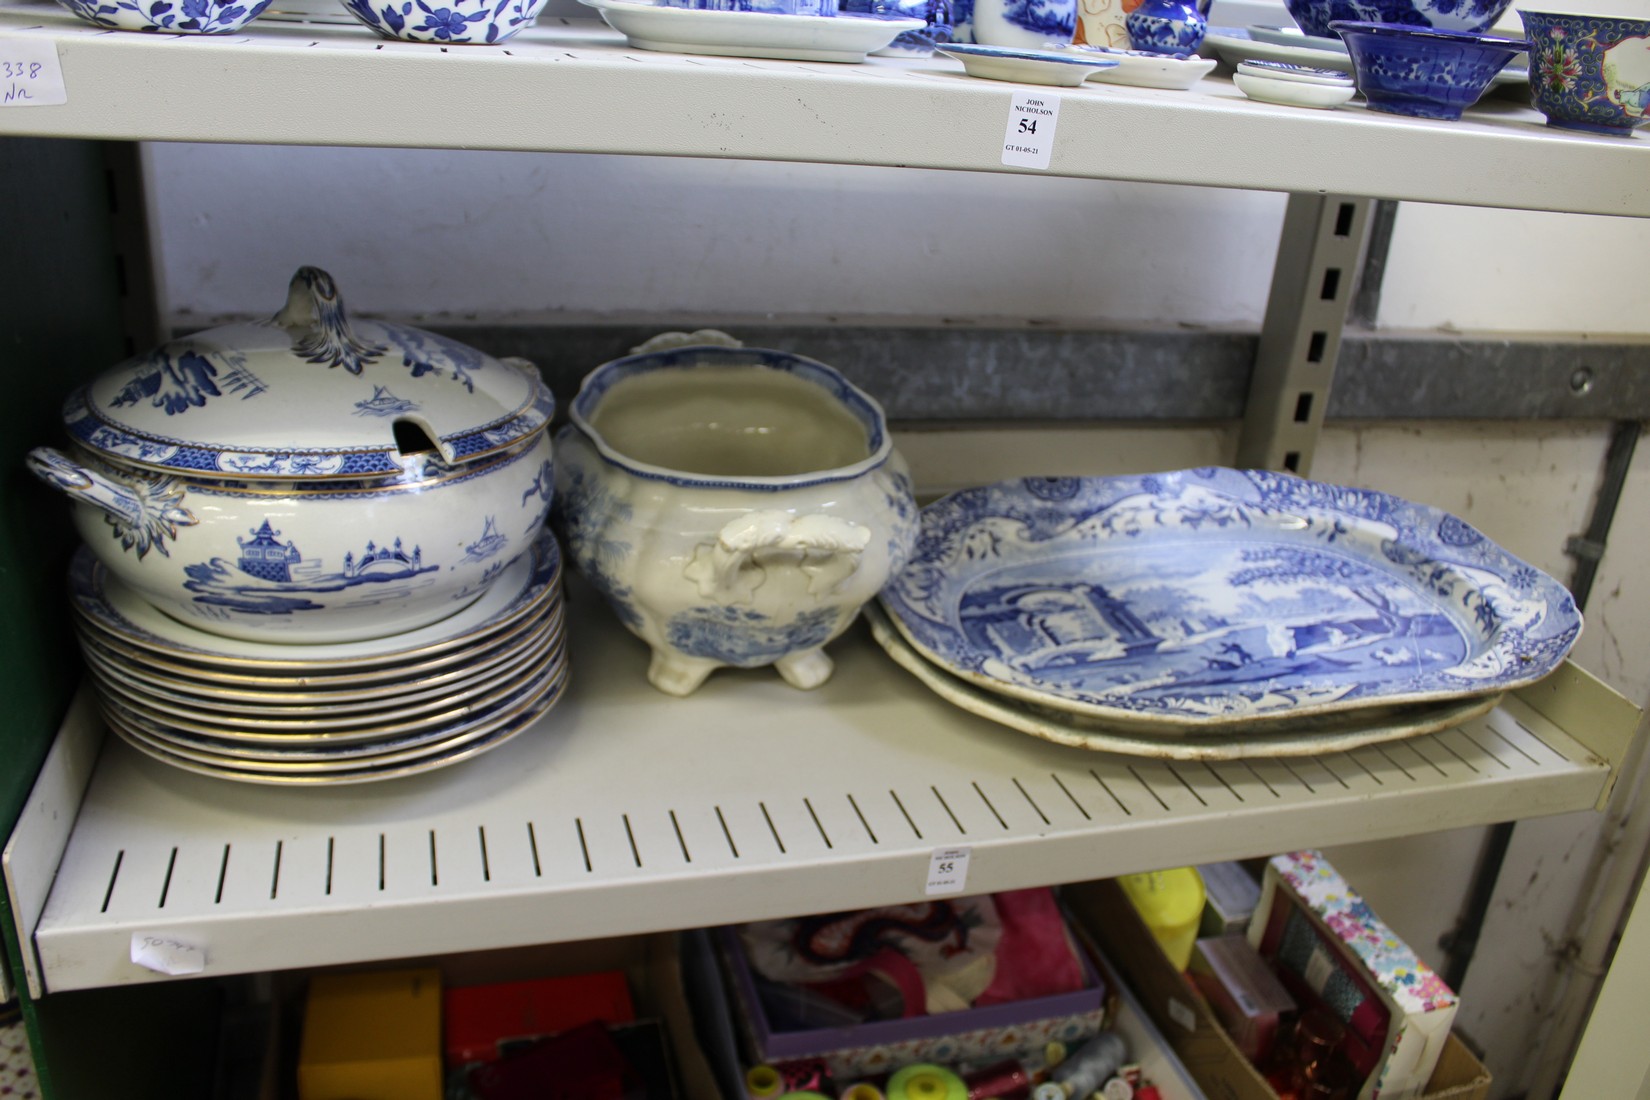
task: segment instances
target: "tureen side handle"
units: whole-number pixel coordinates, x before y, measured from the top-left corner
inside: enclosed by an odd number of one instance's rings
[[[714,542],[700,543],[685,571],[686,577],[697,585],[700,597],[734,603],[747,602],[768,569],[791,565],[807,575],[809,595],[819,599],[832,591],[859,569],[862,553],[870,541],[870,528],[836,516],[821,514],[794,515],[778,510],[752,512],[735,518],[723,526]]]
[[[132,544],[142,556],[151,547],[167,555],[166,540],[175,537],[177,527],[197,525],[198,518],[180,503],[186,493],[172,477],[128,480],[99,473],[79,464],[54,448],[38,447],[29,452],[25,460],[28,467],[41,480],[63,492],[73,500],[84,502],[104,511],[113,521],[118,532],[132,532]]]

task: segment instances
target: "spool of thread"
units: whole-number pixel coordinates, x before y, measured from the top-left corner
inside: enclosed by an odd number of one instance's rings
[[[968,1100],[1023,1100],[1030,1096],[1034,1081],[1031,1071],[1020,1061],[1009,1059],[979,1069],[962,1077],[967,1089]]]
[[[787,1092],[781,1095],[777,1100],[830,1100],[824,1094],[814,1091],[808,1090]]]
[[[967,1087],[960,1076],[950,1070],[938,1065],[919,1063],[905,1067],[894,1074],[888,1083],[887,1100],[968,1100]]]
[[[1069,1093],[1064,1085],[1053,1081],[1048,1081],[1039,1084],[1032,1094],[1032,1100],[1067,1100]]]
[[[1103,1031],[1074,1052],[1069,1059],[1054,1068],[1050,1079],[1066,1088],[1068,1096],[1087,1098],[1100,1089],[1105,1082],[1113,1076],[1126,1057],[1127,1049],[1123,1039],[1115,1032]]]
[[[746,1071],[745,1082],[748,1097],[752,1100],[766,1100],[780,1096],[785,1090],[785,1084],[780,1073],[775,1067],[763,1064],[751,1067]]]
[[[840,1100],[886,1100],[885,1094],[873,1084],[868,1082],[860,1082],[850,1086],[840,1094]]]
[[[1135,1093],[1133,1086],[1123,1076],[1115,1076],[1106,1082],[1100,1093],[1105,1100],[1133,1100]]]

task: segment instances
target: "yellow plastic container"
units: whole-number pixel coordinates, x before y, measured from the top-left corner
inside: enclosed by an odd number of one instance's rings
[[[1119,877],[1118,882],[1176,969],[1184,971],[1189,964],[1197,936],[1206,898],[1205,887],[1196,867],[1182,867]]]

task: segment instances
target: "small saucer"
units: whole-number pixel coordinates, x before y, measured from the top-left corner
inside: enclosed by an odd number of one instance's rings
[[[952,57],[961,62],[969,76],[987,79],[1068,87],[1080,86],[1091,75],[1118,67],[1117,58],[1076,56],[1062,49],[1041,51],[991,46],[950,43],[936,47],[936,52]]]
[[[1187,90],[1216,67],[1216,60],[1195,56],[1180,58],[1159,54],[1100,46],[1074,44],[1063,47],[1066,51],[1115,60],[1117,67],[1090,74],[1087,79],[1097,82],[1172,90]]]
[[[1352,77],[1336,70],[1272,61],[1242,61],[1237,67],[1232,81],[1248,98],[1275,104],[1320,109],[1332,109],[1347,103],[1357,91]]]

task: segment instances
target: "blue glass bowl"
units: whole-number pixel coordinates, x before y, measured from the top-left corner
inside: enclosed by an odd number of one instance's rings
[[[1399,24],[1427,28],[1477,33],[1487,31],[1511,5],[1511,0],[1284,0],[1285,6],[1302,31],[1310,35],[1334,37],[1328,25],[1334,20]]]
[[[1544,13],[1520,10],[1531,51],[1531,100],[1552,126],[1629,137],[1632,130],[1650,121],[1650,20],[1642,19]]]
[[[1509,61],[1528,49],[1528,42],[1463,32],[1439,31],[1400,25],[1336,20],[1329,27],[1345,41],[1351,56],[1357,85],[1371,109],[1428,119],[1455,120],[1483,95],[1493,78]]]

